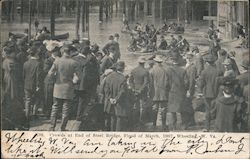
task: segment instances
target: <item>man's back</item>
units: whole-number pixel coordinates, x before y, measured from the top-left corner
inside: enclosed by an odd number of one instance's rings
[[[141,66],[139,66],[137,67],[131,71],[131,75],[130,82],[136,90],[141,89],[143,86],[145,89],[145,86],[146,88],[149,81],[149,74],[148,70]]]
[[[30,59],[24,63],[23,73],[24,77],[24,88],[30,90],[35,90],[37,86],[38,87],[41,87],[42,83],[42,70],[43,68],[41,62],[38,61],[38,59],[32,59],[32,58]]]
[[[217,70],[215,65],[207,65],[203,71],[201,72],[200,81],[200,88],[202,89],[203,93],[206,98],[215,98],[217,95],[218,91],[218,87],[217,78],[221,75],[218,70]]]
[[[152,82],[154,98],[152,99],[155,101],[163,101],[168,99],[168,89],[167,91],[168,83],[168,76],[166,70],[161,66],[159,66],[155,65],[150,71],[150,81]]]

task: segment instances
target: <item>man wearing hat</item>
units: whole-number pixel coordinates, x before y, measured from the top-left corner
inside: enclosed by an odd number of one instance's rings
[[[167,103],[168,101],[169,87],[168,85],[169,81],[169,77],[166,70],[164,69],[162,64],[163,60],[158,56],[157,56],[153,59],[155,62],[155,64],[153,68],[151,69],[150,74],[150,85],[152,86],[150,92],[150,93],[153,97],[153,102],[154,104],[152,109],[153,127],[157,126],[156,125],[158,111],[160,110],[161,112],[160,111],[162,118],[162,128],[163,130],[167,130],[168,128],[166,124]]]
[[[125,126],[125,119],[127,116],[128,107],[127,104],[127,85],[126,78],[123,74],[125,68],[125,64],[123,61],[119,61],[116,65],[116,70],[118,71],[114,71],[111,73],[106,77],[104,89],[106,90],[106,95],[108,100],[107,103],[104,108],[104,112],[108,115],[107,125],[110,131],[120,131],[124,130]]]
[[[223,95],[215,100],[215,102],[213,102],[213,107],[212,112],[211,114],[216,116],[215,119],[215,131],[218,132],[235,132],[239,131],[237,124],[241,121],[242,102],[241,102],[236,98],[235,97],[233,92],[234,88],[234,81],[236,80],[230,79],[223,82]]]
[[[247,98],[246,97],[247,93],[246,92],[247,85],[249,85],[250,70],[250,66],[249,57],[248,58],[244,58],[241,65],[243,69],[243,71],[239,76],[238,74],[237,79],[239,82],[240,88],[239,95],[240,97],[244,97],[246,101]],[[249,113],[250,108],[249,103],[243,112],[247,112],[246,113],[242,115],[245,116],[245,120],[242,120],[241,123],[241,130],[243,131],[247,131],[249,128],[250,127],[246,124],[250,121],[247,120],[249,120],[250,112]],[[249,102],[248,100],[247,102]]]
[[[2,129],[7,130],[23,129],[23,127],[29,126],[25,123],[26,121],[25,116],[23,110],[22,98],[21,93],[22,95],[22,90],[20,90],[20,80],[18,74],[23,71],[22,70],[18,69],[18,64],[15,59],[15,55],[16,55],[14,46],[4,46],[3,50],[5,57],[2,63],[2,72],[3,74],[1,86],[2,94],[1,104],[2,104],[1,108],[2,118]]]
[[[30,56],[29,60],[24,63],[23,70],[24,85],[25,101],[25,112],[27,120],[27,125],[29,126],[30,119],[31,115],[36,115],[37,107],[37,103],[41,95],[41,92],[43,84],[43,66],[38,57],[38,49],[34,46],[28,50],[28,52]]]
[[[102,50],[103,50],[104,53],[106,51],[111,52],[111,50],[114,54],[114,63],[116,63],[118,59],[120,59],[121,54],[120,53],[119,43],[114,40],[114,36],[112,35],[110,35],[109,38],[109,42],[104,46]],[[110,49],[113,48],[112,50]]]
[[[101,60],[100,68],[101,74],[105,72],[106,69],[109,69],[114,63],[112,54],[110,57],[110,52],[106,51],[103,53],[105,54],[103,58]]]
[[[228,57],[227,58],[231,60],[232,65],[232,69],[233,69],[236,75],[240,75],[240,72],[236,63],[235,58],[235,53],[236,55],[235,51],[231,51],[228,53]]]
[[[177,39],[173,36],[175,35],[170,35],[171,39],[170,43],[168,47],[170,49],[171,48],[175,48],[177,43]]]
[[[227,53],[226,50],[222,49],[218,51],[219,56],[215,63],[217,70],[223,73],[224,73],[225,69],[224,65],[223,64],[223,63],[227,57]]]
[[[53,94],[54,100],[51,112],[51,125],[50,130],[54,132],[59,111],[62,107],[62,119],[60,129],[62,131],[64,131],[66,127],[69,117],[70,110],[72,106],[72,102],[74,93],[74,83],[77,83],[79,78],[77,76],[79,71],[77,66],[77,62],[70,57],[70,48],[72,48],[68,45],[64,45],[61,49],[62,54],[61,58],[56,59],[48,74],[51,76],[55,76],[55,81],[54,90]]]
[[[217,61],[218,57],[218,52],[221,48],[220,43],[219,45],[220,40],[219,39],[215,39],[211,41],[209,47],[209,51],[216,59]]]
[[[56,59],[61,57],[60,47],[55,47],[54,49],[50,51],[48,50],[51,55],[51,56],[44,61],[43,70],[46,76],[44,80],[44,94],[45,98],[44,103],[44,109],[43,111],[45,115],[49,118],[51,113],[51,109],[53,104],[53,92],[54,88],[55,78],[52,77],[48,75],[48,73],[51,68],[53,64]]]
[[[167,41],[165,39],[164,35],[161,35],[160,40],[160,45],[158,47],[159,50],[166,50],[168,46]]]
[[[200,52],[198,47],[196,46],[194,46],[191,51],[193,51],[191,52],[195,54],[194,61],[194,63],[196,67],[197,71],[197,75],[199,76],[201,72],[204,68],[204,63],[203,58]]]
[[[217,97],[218,93],[218,81],[217,81],[219,76],[223,76],[223,74],[216,69],[216,65],[214,64],[216,59],[212,54],[208,53],[209,54],[204,55],[204,60],[206,63],[206,65],[204,69],[201,73],[198,85],[200,95],[203,95],[205,99],[206,111],[206,126],[204,130],[205,131],[209,131],[210,129],[210,119],[211,113],[210,115],[211,106],[211,102]]]
[[[196,67],[194,62],[195,54],[191,52],[190,52],[186,54],[186,64],[185,69],[186,71],[185,76],[186,74],[185,79],[185,81],[187,85],[188,90],[187,91],[187,98],[188,98],[192,99],[194,95],[195,91],[195,88],[196,80],[198,76],[197,71],[197,67]]]
[[[191,86],[189,91],[189,88],[187,92],[186,87],[187,80],[185,83],[186,71],[185,69],[181,67],[179,57],[175,52],[173,52],[171,57],[172,63],[172,65],[167,69],[169,77],[168,83],[169,87],[168,108],[169,121],[170,125],[169,125],[171,130],[176,130],[177,122],[177,113],[181,114],[181,122],[183,129],[185,129],[191,125],[193,124],[194,120],[193,111],[191,103],[191,99],[188,100],[187,98],[190,98],[193,93],[192,86]],[[187,63],[186,67],[190,67],[192,66],[190,58]],[[191,80],[189,85],[193,85]],[[189,79],[193,80],[194,77],[190,78]],[[191,55],[188,55],[189,59]]]
[[[130,75],[129,82],[130,86],[134,93],[136,97],[136,99],[135,104],[133,112],[137,112],[140,114],[134,113],[134,120],[135,118],[134,125],[135,123],[135,126],[138,121],[137,117],[139,117],[139,121],[142,125],[145,121],[145,110],[147,97],[148,91],[149,77],[149,73],[147,69],[145,69],[144,65],[146,61],[145,57],[140,56],[138,60],[138,66],[132,70]]]
[[[184,52],[189,51],[190,44],[187,42],[187,40],[180,35],[178,35],[178,40],[176,44],[177,47],[180,51]]]

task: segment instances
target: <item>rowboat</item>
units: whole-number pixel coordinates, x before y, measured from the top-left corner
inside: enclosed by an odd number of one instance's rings
[[[52,40],[64,40],[69,38],[69,33],[63,33],[65,34],[54,35],[56,36],[52,37]]]

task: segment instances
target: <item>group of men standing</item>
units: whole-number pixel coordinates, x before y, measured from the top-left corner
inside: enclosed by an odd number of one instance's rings
[[[186,130],[191,126],[195,125],[194,112],[195,101],[202,100],[205,107],[206,118],[204,131],[211,131],[211,120],[215,118],[215,131],[245,131],[247,127],[249,109],[248,98],[248,80],[250,64],[248,58],[248,53],[244,55],[242,65],[244,70],[241,75],[234,59],[235,53],[226,51],[211,44],[209,51],[204,54],[200,53],[198,47],[194,47],[189,51],[189,43],[187,48],[183,48],[176,45],[171,48],[166,62],[161,56],[157,55],[150,59],[143,57],[138,57],[138,65],[131,71],[129,76],[124,74],[125,62],[119,60],[121,56],[118,40],[120,35],[116,34],[109,37],[109,41],[103,48],[101,53],[97,45],[90,46],[90,41],[85,39],[81,41],[75,40],[70,43],[62,43],[52,40],[42,41],[38,39],[29,44],[25,42],[19,43],[12,39],[7,42],[3,50],[4,54],[3,67],[3,98],[2,102],[4,114],[4,129],[16,129],[29,128],[31,119],[36,114],[39,105],[44,104],[43,113],[51,119],[50,130],[55,130],[57,119],[61,116],[60,130],[65,131],[69,118],[74,119],[73,130],[84,130],[85,122],[89,117],[88,106],[92,104],[96,107],[103,106],[103,112],[99,114],[104,122],[104,130],[111,131],[119,131],[132,130],[138,127],[143,127],[149,121],[153,121],[153,130],[157,125],[158,113],[161,113],[162,131],[173,131],[180,128],[177,123],[181,123],[181,129]],[[25,102],[25,120],[22,116],[23,109],[21,105]],[[178,122],[178,113],[182,119]],[[184,38],[180,37],[181,44]]]

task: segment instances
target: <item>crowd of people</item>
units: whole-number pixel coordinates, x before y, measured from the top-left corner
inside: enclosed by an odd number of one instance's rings
[[[138,52],[147,53],[154,52],[158,50],[168,50],[176,48],[176,47],[182,51],[188,51],[190,46],[186,39],[181,36],[183,35],[178,35],[178,39],[177,40],[172,33],[171,37],[171,40],[169,44],[169,46],[167,42],[164,35],[170,30],[181,30],[183,34],[184,32],[184,27],[175,23],[168,25],[165,22],[161,29],[156,29],[154,25],[153,24],[149,26],[147,23],[144,27],[139,23],[137,23],[134,29],[134,32],[130,34],[131,38],[130,43],[128,47],[128,51],[133,52]],[[160,38],[159,45],[157,45],[157,35],[160,35]]]
[[[110,35],[107,43],[100,49],[97,44],[93,44],[87,39],[68,41],[62,41],[51,38],[48,30],[42,30],[29,42],[27,36],[18,39],[13,35],[5,42],[2,53],[3,60],[2,65],[2,109],[3,129],[16,130],[29,129],[31,121],[36,119],[42,115],[51,121],[49,131],[55,131],[57,119],[61,117],[60,131],[65,131],[69,120],[74,120],[72,131],[83,130],[91,115],[90,106],[101,109],[95,116],[98,120],[100,125],[99,129],[107,131],[132,131],[139,127],[143,129],[147,122],[153,122],[153,130],[157,125],[158,114],[162,115],[161,120],[162,131],[186,130],[195,125],[194,112],[200,107],[205,108],[205,123],[203,131],[231,132],[248,131],[248,124],[249,110],[248,95],[249,85],[248,81],[250,65],[247,51],[244,55],[242,63],[237,65],[234,58],[236,53],[232,51],[228,52],[220,47],[218,38],[212,35],[209,50],[202,54],[197,46],[191,47],[185,38],[178,36],[178,41],[173,35],[169,46],[161,35],[161,49],[170,49],[168,61],[165,61],[162,55],[155,55],[147,59],[143,56],[138,58],[138,65],[126,76],[124,72],[126,66],[125,62],[120,60],[121,56],[119,42],[119,34]],[[156,29],[152,25],[146,32],[153,43],[157,42]],[[242,66],[244,72],[239,72],[238,65]],[[215,126],[211,127],[211,120],[215,120]],[[181,122],[177,117],[179,113]],[[137,30],[141,30],[138,25]],[[177,123],[181,123],[180,128]]]

